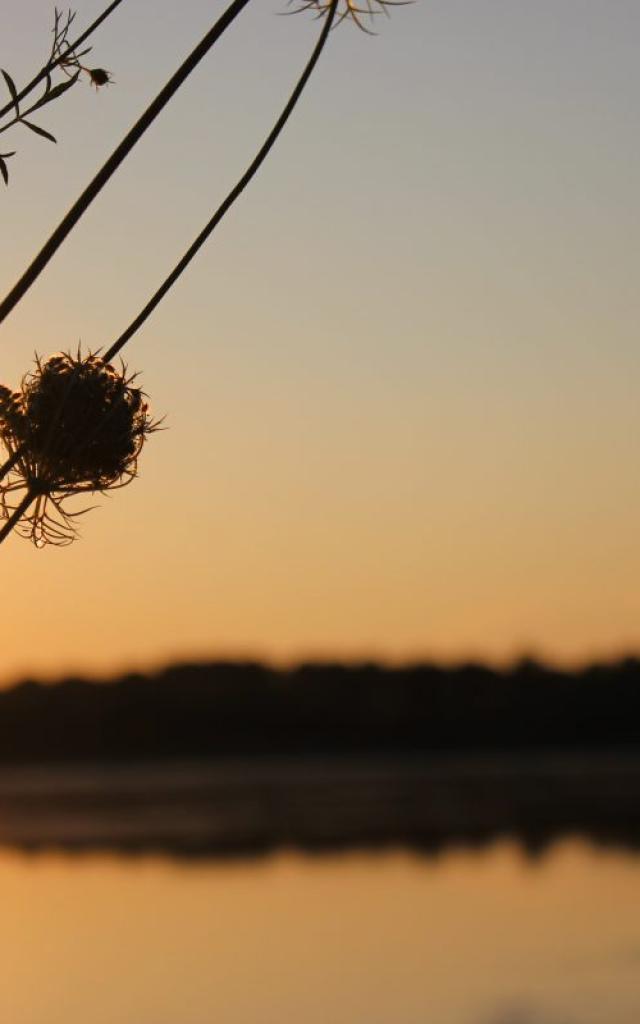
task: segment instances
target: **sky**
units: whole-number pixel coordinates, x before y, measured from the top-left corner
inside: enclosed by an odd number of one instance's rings
[[[80,540],[70,548],[37,550],[16,536],[1,547],[0,681],[152,668],[176,659],[246,656],[287,663],[304,657],[507,661],[528,653],[563,665],[640,650],[638,254],[640,145],[639,4],[634,0],[420,0],[379,19],[374,37],[345,22],[335,30],[296,112],[262,171],[161,306],[124,351],[167,429],[151,438],[141,458],[140,479],[87,515]],[[134,317],[231,187],[267,133],[314,44],[320,25],[306,12],[283,18],[284,0],[253,0],[137,147],[0,331],[0,381],[14,387],[38,354],[110,344]],[[93,65],[109,68],[115,83],[97,92],[84,83],[40,114],[40,123],[59,137],[57,147],[18,128],[4,136],[1,150],[13,149],[10,187],[1,191],[0,289],[7,291],[106,156],[225,6],[212,1],[126,0],[94,37]],[[43,0],[5,0],[0,63],[21,84],[42,64],[49,42],[53,8]],[[77,0],[79,28],[103,8],[97,0]]]

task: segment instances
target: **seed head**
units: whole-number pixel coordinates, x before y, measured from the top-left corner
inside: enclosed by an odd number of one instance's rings
[[[0,436],[10,454],[19,456],[7,482],[0,484],[0,510],[6,519],[15,506],[14,492],[27,491],[36,496],[32,511],[26,515],[18,529],[41,547],[46,543],[70,543],[75,537],[76,531],[71,520],[77,513],[69,513],[62,505],[69,497],[85,492],[102,492],[128,484],[137,475],[137,460],[147,435],[158,426],[150,420],[147,403],[141,390],[133,385],[134,377],[106,362],[96,353],[83,356],[79,352],[75,357],[68,353],[57,354],[44,361],[37,358],[35,369],[24,377],[19,392],[0,387]]]
[[[113,82],[113,79],[111,75],[107,70],[100,68],[93,69],[85,68],[88,74],[92,85],[96,86],[96,90]]]

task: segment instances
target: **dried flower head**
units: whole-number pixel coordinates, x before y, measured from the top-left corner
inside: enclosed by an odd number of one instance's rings
[[[91,69],[87,68],[85,69],[89,76],[91,83],[97,90],[102,87],[112,83],[113,79],[111,75],[107,70],[100,68]]]
[[[360,29],[371,34],[371,30],[365,24],[366,20],[373,21],[377,15],[383,13],[389,15],[389,8],[395,6],[403,6],[413,2],[413,0],[339,0],[335,18],[336,25],[347,19],[351,19]],[[289,5],[297,4],[291,13],[306,11],[314,12],[318,18],[326,17],[332,7],[332,0],[288,0]]]
[[[136,376],[127,376],[124,364],[120,371],[93,352],[83,357],[79,351],[76,357],[63,352],[43,361],[36,357],[36,368],[24,377],[19,390],[14,393],[5,387],[0,387],[0,437],[15,462],[6,480],[0,484],[0,514],[7,520],[27,494],[34,499],[16,529],[37,545],[70,543],[77,535],[73,519],[83,512],[69,512],[63,504],[72,496],[87,492],[103,492],[129,484],[137,473],[137,460],[147,435],[158,427],[150,418],[144,393],[132,384]]]

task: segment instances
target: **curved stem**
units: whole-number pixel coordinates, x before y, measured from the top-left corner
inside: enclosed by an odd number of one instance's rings
[[[287,103],[264,143],[247,169],[175,267],[152,297],[129,326],[109,348],[103,358],[108,362],[117,354],[148,318],[188,265],[232,205],[255,175],[279,136],[298,101],[307,82],[316,65],[329,34],[338,4],[338,0],[332,0],[321,32],[312,54]]]
[[[231,4],[166,84],[154,100],[121,142],[66,215],[22,276],[0,305],[0,323],[4,320],[34,282],[103,187],[155,119],[195,68],[250,0],[232,0]]]
[[[13,512],[0,530],[0,545],[12,531],[27,510],[35,499],[37,495],[35,491],[28,490],[23,499]]]
[[[264,143],[247,169],[171,273],[134,321],[107,351],[103,357],[107,362],[116,355],[152,312],[198,251],[223,217],[255,175],[279,136],[299,99],[315,67],[329,35],[339,1],[332,0],[316,45],[286,105]],[[36,493],[28,492],[0,531],[0,544],[6,538],[35,499]],[[0,468],[0,481],[20,457],[20,449]]]
[[[106,19],[122,2],[122,0],[114,0],[108,6],[80,36],[71,43],[54,59],[49,61],[38,73],[17,95],[18,100],[22,100],[35,88],[59,65],[79,47]],[[8,113],[16,107],[12,100],[0,109],[0,119]]]

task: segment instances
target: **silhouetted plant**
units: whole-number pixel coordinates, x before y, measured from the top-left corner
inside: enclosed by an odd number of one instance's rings
[[[302,5],[298,10],[313,10],[325,20],[318,41],[286,105],[252,162],[177,264],[131,324],[102,356],[56,356],[44,363],[37,361],[37,371],[24,379],[20,392],[0,388],[0,435],[10,455],[0,470],[0,516],[7,520],[0,532],[0,544],[14,528],[38,544],[68,544],[77,534],[71,518],[82,513],[69,513],[62,503],[72,495],[89,491],[103,491],[128,483],[136,475],[137,458],[145,438],[157,425],[132,405],[133,399],[121,397],[131,391],[124,371],[119,377],[119,403],[136,414],[125,431],[120,419],[115,435],[111,428],[114,412],[106,383],[114,381],[111,361],[140,327],[177,280],[261,166],[290,117],[319,58],[334,23],[349,17],[363,29],[360,14],[374,15],[388,6],[402,5],[410,0],[368,0],[365,12],[350,0],[316,0]],[[155,118],[249,0],[234,0],[187,58],[96,175],[0,307],[0,323],[17,304],[105,184]],[[87,421],[91,438],[101,438],[92,452],[111,453],[113,472],[99,470],[96,463],[83,462],[80,456],[87,457]],[[73,84],[83,69],[77,54],[64,63],[73,70],[69,82]],[[124,463],[117,455],[116,434],[130,453]],[[109,80],[108,72],[94,71],[97,87]],[[96,391],[99,401],[87,398]],[[42,422],[37,418],[44,409]]]
[[[340,0],[335,13],[335,24],[339,24],[346,19],[351,19],[362,31],[372,34],[371,29],[366,26],[365,19],[374,22],[376,15],[383,13],[389,15],[388,7],[408,5],[414,0],[363,0],[363,6],[353,0]],[[318,18],[326,17],[332,9],[332,0],[288,0],[289,6],[294,8],[290,13],[299,13],[305,11],[314,12]]]
[[[136,375],[128,376],[124,365],[120,371],[95,353],[82,356],[79,350],[76,356],[64,353],[53,356],[44,362],[36,358],[36,368],[25,376],[18,392],[0,387],[0,435],[8,451],[16,457],[0,496],[6,523],[0,535],[16,526],[19,532],[41,547],[48,543],[62,545],[70,543],[77,535],[73,519],[84,512],[70,512],[65,505],[68,498],[86,492],[103,492],[125,486],[136,476],[138,458],[146,437],[159,425],[151,420],[143,392],[133,385]]]
[[[65,16],[55,7],[54,12],[53,42],[48,60],[39,73],[23,88],[19,90],[8,71],[0,69],[10,96],[9,102],[0,110],[0,134],[19,124],[40,136],[55,143],[56,139],[50,132],[28,119],[31,115],[67,92],[77,83],[82,74],[86,74],[89,80],[97,88],[112,82],[111,74],[103,68],[90,68],[80,61],[91,51],[91,47],[80,49],[83,43],[123,0],[114,0],[97,19],[76,39],[70,41],[69,35],[77,13],[69,10]],[[0,175],[8,186],[9,176],[6,160],[15,155],[14,151],[0,154]],[[34,101],[24,106],[24,101],[41,85],[41,95]],[[65,77],[54,85],[52,74],[59,69]],[[6,123],[1,122],[9,113],[11,117]]]

